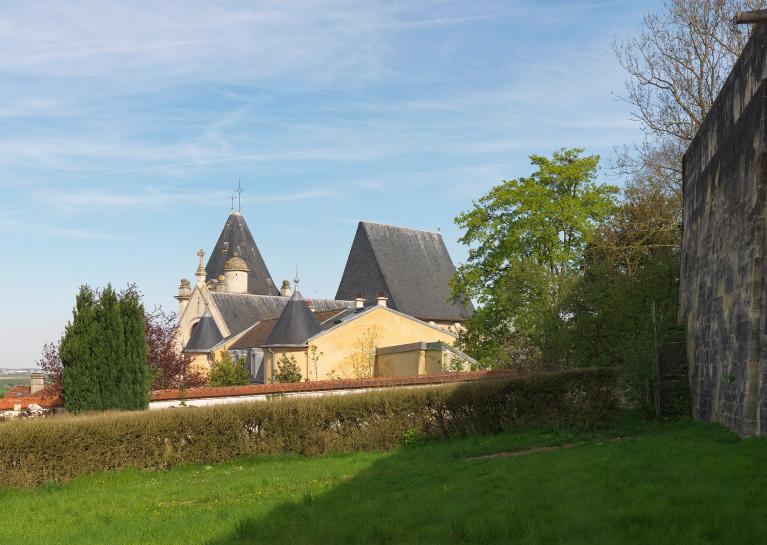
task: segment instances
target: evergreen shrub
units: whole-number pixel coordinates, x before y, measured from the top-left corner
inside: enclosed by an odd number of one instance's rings
[[[277,362],[277,369],[274,375],[276,382],[281,383],[287,383],[300,382],[302,378],[301,372],[295,357],[292,355],[283,354]]]
[[[306,455],[390,448],[402,445],[405,437],[418,437],[424,441],[477,434],[491,434],[521,426],[536,425],[593,428],[608,425],[617,409],[615,373],[601,369],[584,369],[550,373],[510,380],[506,379],[430,387],[386,390],[361,394],[335,395],[313,398],[285,398],[239,404],[58,417],[39,420],[11,421],[0,424],[0,486],[30,487],[53,481],[66,481],[84,473],[125,468],[162,469],[185,463],[212,463],[240,456],[264,453],[298,453]]]
[[[209,384],[216,387],[227,386],[248,385],[250,375],[245,357],[241,357],[236,360],[233,359],[228,351],[224,351],[220,359],[215,361],[211,367]]]

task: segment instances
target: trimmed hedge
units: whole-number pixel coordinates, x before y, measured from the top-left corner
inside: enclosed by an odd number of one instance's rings
[[[518,379],[308,398],[292,398],[199,408],[191,407],[128,413],[108,413],[0,423],[0,486],[31,487],[52,481],[63,482],[84,473],[125,468],[162,469],[185,463],[212,463],[240,456],[261,453],[298,453],[307,455],[391,448],[402,444],[406,434],[432,439],[498,432],[523,425],[598,427],[608,424],[617,408],[615,376],[611,371],[587,369],[561,372]]]

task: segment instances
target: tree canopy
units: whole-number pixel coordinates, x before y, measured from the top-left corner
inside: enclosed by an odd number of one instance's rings
[[[455,222],[466,231],[460,241],[469,246],[468,261],[459,267],[454,284],[454,295],[464,294],[476,299],[481,305],[469,323],[469,331],[483,332],[470,342],[481,352],[480,357],[492,358],[500,347],[492,347],[499,339],[522,334],[549,360],[557,362],[564,356],[561,345],[562,322],[561,307],[582,267],[584,251],[596,228],[615,209],[618,187],[596,183],[599,156],[583,156],[584,149],[561,149],[549,157],[530,155],[531,164],[537,168],[530,176],[504,181],[474,203],[472,209],[459,215]]]

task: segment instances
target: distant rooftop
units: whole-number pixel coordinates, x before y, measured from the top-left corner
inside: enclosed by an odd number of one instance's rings
[[[440,233],[398,226],[362,221],[358,227],[335,299],[353,299],[360,293],[367,303],[373,305],[381,291],[389,299],[387,305],[396,310],[425,321],[465,321],[474,312],[470,300],[465,307],[460,301],[452,303],[450,282],[455,273],[455,268]]]

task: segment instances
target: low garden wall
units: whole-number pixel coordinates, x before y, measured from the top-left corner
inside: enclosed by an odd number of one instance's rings
[[[365,379],[341,379],[318,381],[287,383],[253,384],[238,386],[215,387],[207,386],[182,390],[178,389],[156,390],[150,392],[150,408],[174,406],[192,400],[211,400],[211,405],[215,399],[232,401],[276,394],[291,394],[332,393],[346,390],[350,391],[396,387],[441,384],[503,378],[520,377],[519,371],[508,369],[484,370],[457,373],[453,372],[428,375],[395,377],[380,377]],[[49,387],[35,394],[0,398],[0,417],[4,413],[12,413],[30,409],[63,409],[64,399],[60,388]]]
[[[615,373],[608,370],[589,369],[565,371],[521,378],[492,380],[420,388],[396,389],[351,395],[304,398],[272,399],[266,402],[206,407],[186,407],[159,411],[125,412],[11,421],[0,424],[0,486],[32,487],[43,483],[65,481],[84,473],[125,468],[161,469],[184,463],[212,463],[240,456],[262,453],[298,453],[307,455],[375,449],[386,449],[401,445],[406,435],[434,439],[498,432],[520,426],[531,425],[594,427],[607,425],[617,408]]]

